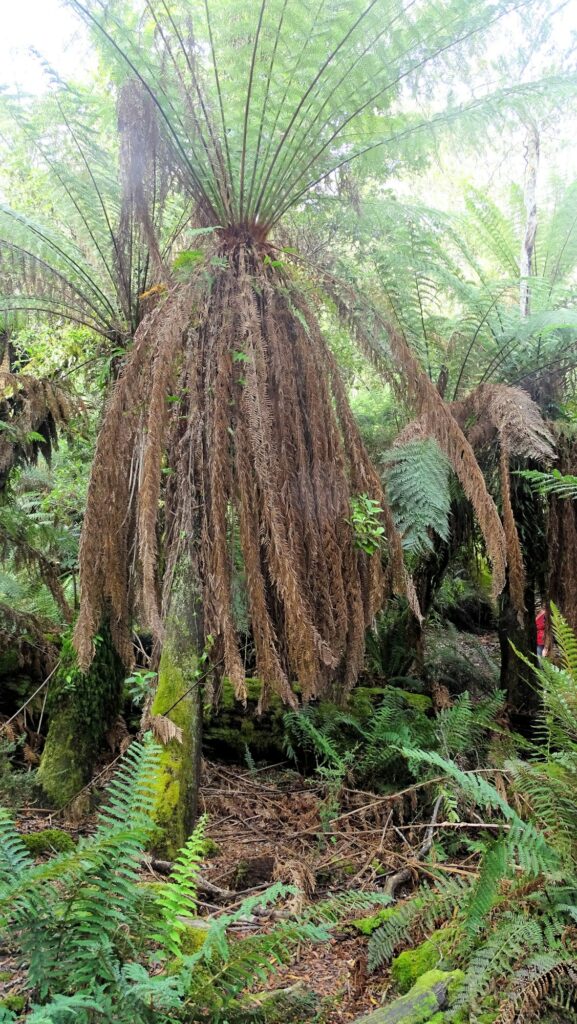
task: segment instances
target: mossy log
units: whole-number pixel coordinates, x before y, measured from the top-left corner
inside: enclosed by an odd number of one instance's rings
[[[355,1024],[429,1024],[443,1010],[450,1004],[452,994],[463,978],[463,971],[446,972],[439,970],[431,970],[424,974],[415,984],[407,994],[380,1008],[356,1020]]]
[[[38,773],[38,780],[49,800],[55,807],[63,807],[73,800],[91,777],[96,761],[106,744],[106,734],[117,719],[121,705],[125,668],[113,647],[108,629],[104,627],[95,639],[95,655],[89,670],[84,674],[78,666],[76,653],[69,635],[65,637],[62,644],[60,665],[50,685],[47,703],[49,727]]]
[[[283,719],[286,709],[279,697],[273,694],[269,698],[267,709],[262,715],[256,714],[262,687],[260,679],[247,679],[247,701],[245,705],[236,700],[232,684],[225,678],[222,684],[220,697],[216,708],[205,712],[203,740],[203,752],[210,758],[238,763],[246,762],[248,752],[255,762],[260,761],[274,763],[286,759],[285,736]],[[380,687],[356,687],[348,697],[347,708],[361,721],[369,720],[386,691]],[[303,762],[307,761],[307,754],[303,751]]]
[[[447,966],[445,960],[455,936],[455,928],[450,925],[436,931],[426,940],[416,947],[406,950],[393,959],[391,967],[391,975],[400,993],[404,994],[408,992],[416,981],[426,973],[434,968]]]

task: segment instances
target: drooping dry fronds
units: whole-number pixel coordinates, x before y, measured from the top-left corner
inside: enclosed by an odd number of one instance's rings
[[[549,498],[548,547],[549,565],[548,596],[562,612],[573,630],[577,630],[577,501],[553,494]],[[562,474],[577,475],[577,439],[572,433],[560,431],[557,440],[558,461],[556,466]]]
[[[504,588],[507,557],[505,535],[496,506],[489,492],[474,451],[451,407],[444,401],[437,388],[420,366],[403,335],[369,303],[359,304],[358,299],[345,284],[329,274],[324,274],[324,287],[336,303],[338,311],[353,331],[360,347],[376,370],[391,386],[395,393],[406,398],[415,413],[417,424],[407,428],[410,433],[401,435],[403,442],[418,437],[434,437],[442,451],[447,457],[472,506],[484,538],[493,573],[492,586],[495,596]]]
[[[511,455],[529,458],[541,463],[548,464],[555,459],[554,439],[543,419],[539,408],[526,391],[517,387],[491,383],[481,385],[460,402],[453,403],[452,408],[461,423],[469,423],[467,435],[475,450],[496,440],[505,445]]]
[[[264,693],[274,688],[287,702],[295,703],[292,685],[297,680],[305,701],[333,686],[344,691],[354,683],[362,664],[365,631],[381,601],[383,582],[380,558],[358,549],[350,520],[352,496],[364,493],[384,507],[381,484],[365,453],[336,365],[313,315],[288,273],[272,267],[267,248],[222,231],[212,276],[200,271],[189,283],[176,285],[138,331],[128,364],[109,401],[95,456],[82,541],[82,602],[76,637],[82,664],[89,662],[92,638],[105,611],[111,613],[114,639],[123,656],[128,655],[130,615],[137,604],[158,636],[162,633],[158,564],[159,501],[163,479],[167,480],[164,502],[165,591],[169,594],[171,577],[189,544],[200,569],[205,633],[214,636],[213,656],[233,682],[238,696],[243,697],[245,672],[233,601],[237,537],[247,605]]]
[[[2,428],[0,435],[0,491],[4,487],[10,470],[14,465],[35,463],[40,453],[49,461],[53,447],[57,446],[59,429],[66,426],[79,407],[62,387],[48,380],[42,380],[28,375],[12,373],[6,369],[0,369],[0,421]]]
[[[511,501],[510,464],[512,456],[532,459],[548,465],[555,457],[554,438],[544,421],[537,405],[523,389],[499,384],[482,384],[463,400],[452,404],[452,408],[456,417],[466,430],[467,436],[475,450],[479,453],[494,446],[499,446],[499,473],[503,522],[506,540],[509,585],[512,602],[521,623],[523,619],[525,579],[522,551]]]

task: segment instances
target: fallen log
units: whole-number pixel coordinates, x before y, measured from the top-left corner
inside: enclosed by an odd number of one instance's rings
[[[432,970],[421,976],[407,994],[364,1016],[356,1019],[355,1024],[428,1024],[435,1015],[449,1005],[452,994],[463,978],[463,972],[458,970],[447,972],[439,970]]]

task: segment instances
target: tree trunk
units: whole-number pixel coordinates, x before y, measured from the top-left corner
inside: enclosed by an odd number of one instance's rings
[[[531,126],[528,131],[526,141],[526,153],[525,158],[526,164],[524,198],[526,217],[524,237],[522,243],[520,257],[520,311],[522,317],[527,317],[530,312],[530,288],[528,279],[534,271],[534,255],[537,226],[537,179],[539,163],[539,135],[536,126]]]
[[[78,794],[90,779],[98,757],[106,747],[106,735],[115,722],[121,709],[122,685],[126,674],[125,668],[113,647],[108,628],[103,627],[95,640],[95,656],[87,673],[80,672],[70,636],[64,639],[61,652],[61,662],[53,681],[49,684],[48,701],[49,725],[47,737],[38,772],[38,780],[51,803],[58,807],[67,806]]]
[[[173,739],[163,746],[157,789],[156,810],[155,814],[160,833],[154,850],[171,858],[175,857],[192,831],[197,814],[202,748],[202,697],[199,665],[202,645],[202,631],[194,578],[188,563],[180,564],[175,575],[165,627],[166,632],[159,663],[158,684],[151,710],[152,716],[165,716],[181,730],[182,740]]]

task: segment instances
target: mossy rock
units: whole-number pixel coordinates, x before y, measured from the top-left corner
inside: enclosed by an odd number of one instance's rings
[[[211,837],[205,837],[201,846],[201,855],[207,859],[218,856],[220,852],[220,846]]]
[[[203,732],[203,750],[208,756],[235,763],[245,763],[247,750],[255,761],[275,762],[285,758],[283,719],[286,709],[278,696],[271,694],[268,709],[261,715],[257,714],[262,685],[259,679],[250,678],[246,680],[247,692],[246,706],[236,699],[233,686],[228,678],[224,678],[217,708],[205,708]]]
[[[283,991],[257,994],[234,1002],[231,1006],[227,1006],[226,1018],[229,1024],[304,1024],[304,1022],[318,1019],[319,1001],[318,994],[307,991],[298,984]]]
[[[69,833],[59,829],[50,828],[41,831],[22,835],[21,838],[23,843],[31,854],[35,857],[73,851],[76,845]]]
[[[448,953],[456,930],[450,926],[436,931],[425,941],[415,948],[404,951],[392,960],[391,975],[398,989],[402,994],[406,993],[423,974],[441,965]]]
[[[385,907],[373,915],[357,919],[350,922],[350,927],[364,935],[370,936],[375,931],[393,915],[397,912],[397,908],[393,907]]]

